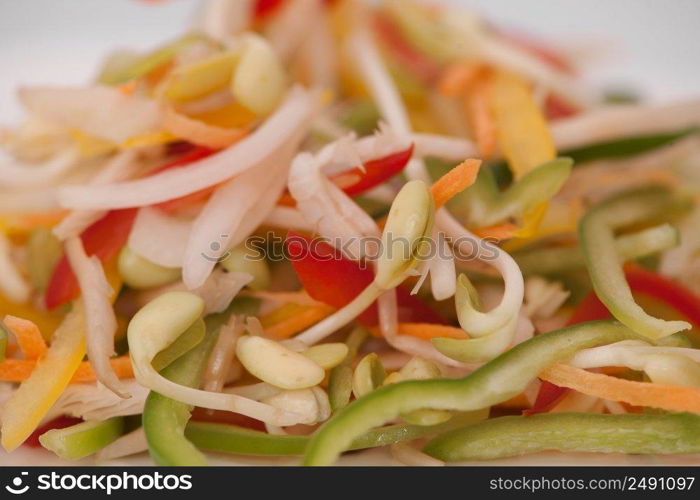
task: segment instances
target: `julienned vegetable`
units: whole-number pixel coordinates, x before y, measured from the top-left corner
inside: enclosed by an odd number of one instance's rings
[[[525,275],[553,275],[572,271],[586,267],[583,254],[578,246],[557,247],[527,250],[514,253],[513,256]],[[621,261],[640,259],[674,247],[679,243],[678,229],[666,223],[633,233],[619,235],[614,242],[615,250]]]
[[[447,462],[496,459],[527,454],[547,450],[586,452],[654,454],[698,453],[700,449],[700,415],[686,413],[659,415],[629,414],[619,415],[556,413],[523,417],[515,416],[492,419],[443,434],[427,443],[423,449],[425,453]]]
[[[69,460],[78,460],[93,454],[118,438],[123,433],[123,419],[118,417],[103,421],[86,421],[67,428],[49,430],[38,438],[43,447],[53,452],[60,457]]]
[[[538,336],[513,348],[462,379],[441,379],[402,382],[384,387],[355,402],[340,412],[325,424],[311,440],[303,462],[307,465],[327,465],[333,462],[341,452],[348,448],[354,439],[363,433],[392,419],[403,413],[425,408],[461,411],[471,411],[485,408],[506,400],[518,394],[544,369],[553,363],[565,360],[577,351],[581,349],[628,339],[639,339],[638,335],[619,323],[603,321],[582,324]]]
[[[187,466],[206,465],[206,459],[184,436],[184,430],[190,417],[191,406],[152,391],[149,395],[144,406],[142,421],[144,430],[149,447],[149,453],[157,465],[172,465]],[[175,383],[189,387],[198,388],[209,355],[217,337],[217,330],[209,330],[200,344],[173,362],[162,371],[161,375]]]
[[[602,203],[590,209],[581,221],[579,229],[581,244],[588,272],[597,295],[617,319],[642,335],[654,339],[663,337],[690,328],[689,323],[682,321],[666,321],[650,316],[635,302],[625,278],[615,247],[614,231],[637,224],[647,223],[665,214],[673,213],[684,202],[675,195],[665,190],[653,189],[646,189],[623,194]]]
[[[205,450],[245,455],[278,456],[302,456],[310,440],[310,436],[274,435],[232,425],[191,421],[186,428],[185,435],[195,445]],[[388,445],[422,438],[427,436],[439,434],[487,418],[487,411],[480,410],[454,416],[449,421],[435,425],[422,425],[396,424],[372,430],[354,440],[350,449],[356,450]]]
[[[156,464],[205,464],[204,450],[256,455],[306,455],[307,464],[330,464],[343,450],[390,445],[393,458],[405,464],[442,465],[438,458],[504,456],[537,448],[674,453],[696,445],[686,430],[693,416],[658,414],[662,411],[700,413],[699,297],[700,252],[697,159],[700,101],[613,104],[582,75],[577,56],[528,35],[515,34],[453,2],[407,0],[205,1],[191,33],[141,53],[121,49],[108,57],[94,82],[83,86],[23,86],[17,92],[27,116],[0,134],[0,435],[4,449],[43,444],[64,458],[128,456],[149,449]],[[654,432],[642,437],[636,416],[576,415],[497,420],[465,427],[502,410],[530,415],[570,408],[593,413],[653,412],[643,424]],[[426,438],[436,450],[434,458],[419,451]],[[139,413],[143,426],[130,432]]]

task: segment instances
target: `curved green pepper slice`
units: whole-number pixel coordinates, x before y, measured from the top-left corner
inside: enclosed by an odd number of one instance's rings
[[[462,379],[438,379],[405,381],[381,388],[355,401],[324,424],[314,436],[309,444],[304,461],[305,465],[324,465],[332,463],[343,450],[348,449],[356,438],[369,430],[395,418],[404,413],[427,408],[460,411],[471,411],[488,407],[506,400],[522,392],[530,381],[549,365],[569,359],[578,350],[628,339],[641,339],[638,335],[619,323],[610,321],[600,321],[581,324],[537,336],[514,347]]]
[[[427,454],[444,461],[487,460],[521,455],[547,450],[555,450],[569,452],[592,452],[642,454],[700,453],[700,415],[685,413],[660,415],[640,414],[624,414],[620,415],[573,413],[544,413],[527,417],[519,416],[502,417],[475,424],[438,436],[427,443],[423,450]]]

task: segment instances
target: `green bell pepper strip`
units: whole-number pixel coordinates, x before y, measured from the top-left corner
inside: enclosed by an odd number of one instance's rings
[[[577,164],[600,159],[611,159],[622,158],[639,154],[656,149],[669,144],[696,133],[700,130],[698,127],[693,127],[674,132],[640,136],[625,138],[607,142],[600,143],[567,151],[566,156],[571,157]]]
[[[190,418],[192,407],[188,405],[151,391],[147,397],[142,416],[142,422],[150,454],[155,463],[162,466],[198,466],[207,464],[205,457],[197,450],[195,446],[184,437],[184,430]],[[218,335],[210,331],[199,345],[172,363],[160,373],[175,383],[191,387],[198,386],[209,355]]]
[[[629,137],[611,141],[598,143],[563,152],[561,154],[572,159],[577,165],[586,162],[604,159],[619,159],[645,153],[671,144],[679,140],[694,134],[700,130],[697,126],[673,132],[639,136]],[[512,173],[505,162],[496,162],[488,164],[485,169],[490,170],[500,187],[509,185],[512,181]]]
[[[573,164],[572,160],[568,158],[559,158],[537,167],[526,174],[517,182],[511,185],[503,191],[500,190],[492,171],[488,169],[481,169],[474,184],[448,202],[449,207],[457,216],[466,220],[470,226],[489,226],[514,217],[520,217],[533,207],[548,200],[558,192],[570,174]]]
[[[205,450],[245,455],[268,456],[302,456],[310,440],[310,436],[276,435],[227,424],[191,421],[187,426],[185,436],[198,447]],[[349,449],[357,450],[378,447],[417,439],[450,431],[484,419],[488,417],[488,409],[453,416],[449,421],[431,426],[400,424],[387,426],[372,430],[354,440]]]
[[[329,376],[328,389],[330,406],[333,412],[337,411],[347,406],[351,398],[352,390],[353,371],[350,365],[357,356],[358,351],[369,335],[368,331],[361,327],[356,327],[348,336],[346,343],[348,350],[345,360],[339,365],[332,369]]]
[[[521,455],[547,450],[555,450],[567,452],[592,452],[642,454],[700,453],[700,415],[685,413],[657,415],[633,414],[543,413],[527,417],[519,416],[499,417],[440,435],[427,443],[422,451],[443,461],[487,460]]]
[[[149,448],[149,452],[156,464],[185,466],[206,465],[206,459],[184,435],[185,428],[190,418],[192,407],[188,405],[151,391],[146,400],[142,417],[142,422]],[[205,318],[206,334],[204,338],[196,347],[172,362],[162,371],[162,375],[176,383],[194,388],[199,384],[210,353],[217,339],[219,330],[232,314],[245,312],[254,313],[257,308],[258,300],[254,299],[241,298],[233,301],[227,310],[221,313],[210,315]]]
[[[167,348],[156,355],[152,362],[153,367],[158,371],[162,370],[179,358],[196,347],[204,339],[206,332],[206,327],[203,319],[200,319],[194,323],[184,332]]]
[[[625,326],[613,321],[600,321],[580,324],[537,336],[512,348],[465,377],[458,379],[437,379],[405,381],[383,387],[355,401],[324,424],[316,433],[309,444],[304,461],[306,465],[330,465],[341,452],[349,448],[353,440],[367,431],[410,411],[426,408],[461,411],[471,411],[486,408],[509,399],[522,392],[530,381],[549,365],[567,360],[579,350],[587,348],[640,337]]]
[[[511,254],[518,264],[524,275],[554,275],[585,268],[585,260],[581,250],[578,246],[535,249],[516,252]],[[646,229],[617,237],[614,243],[616,252],[622,262],[649,256],[676,246],[679,242],[679,233],[676,228],[668,224],[663,224]]]
[[[667,190],[655,188],[646,188],[627,192],[604,201],[590,209],[579,223],[580,242],[587,269],[596,294],[617,320],[645,337],[656,339],[690,328],[690,324],[683,321],[667,321],[650,316],[636,303],[624,275],[619,256],[615,248],[614,230],[646,222],[673,209],[678,205],[679,199]]]
[[[39,437],[40,444],[46,449],[53,452],[61,458],[69,460],[78,460],[93,454],[111,443],[121,436],[124,430],[124,418],[116,417],[103,421],[87,421],[66,428],[49,430]]]
[[[378,128],[378,124],[381,117],[376,107],[372,101],[368,99],[361,99],[349,104],[346,109],[341,115],[340,120],[341,124],[361,136],[370,135]]]
[[[0,362],[4,362],[6,358],[6,354],[7,348],[8,343],[9,333],[3,322],[0,322]]]
[[[30,279],[35,288],[44,294],[57,263],[60,261],[63,254],[63,248],[61,242],[53,234],[49,228],[42,227],[34,230],[30,233],[27,245],[28,270]]]
[[[189,34],[165,45],[149,53],[142,56],[136,56],[125,64],[108,64],[102,69],[100,74],[97,79],[97,82],[104,85],[118,85],[143,76],[162,65],[167,63],[173,59],[177,55],[179,51],[194,43],[208,41],[212,42],[200,34]]]

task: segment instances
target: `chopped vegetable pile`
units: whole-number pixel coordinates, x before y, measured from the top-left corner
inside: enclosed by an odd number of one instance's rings
[[[18,89],[27,119],[0,134],[0,285],[0,443],[8,453],[23,445],[44,448],[67,460],[107,460],[148,452],[156,465],[205,465],[208,451],[260,456],[297,456],[306,465],[330,465],[345,451],[383,447],[398,461],[413,465],[498,459],[543,451],[652,454],[700,453],[700,100],[675,103],[612,103],[578,76],[585,70],[566,52],[488,23],[466,8],[408,0],[207,1],[191,32],[144,53],[123,50],[108,55],[95,80],[77,87],[28,86]]]

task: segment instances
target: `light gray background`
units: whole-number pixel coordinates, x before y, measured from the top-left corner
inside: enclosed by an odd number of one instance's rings
[[[490,20],[502,25],[530,31],[558,45],[569,46],[594,41],[602,57],[595,67],[588,68],[587,78],[595,82],[608,82],[616,85],[641,87],[650,98],[667,100],[674,97],[700,95],[700,30],[700,0],[451,0],[479,10]],[[187,28],[198,6],[198,0],[173,0],[157,4],[150,4],[133,0],[0,0],[0,122],[15,121],[21,117],[21,110],[15,99],[14,90],[18,84],[73,84],[89,81],[105,52],[118,47],[148,48],[177,35]]]

